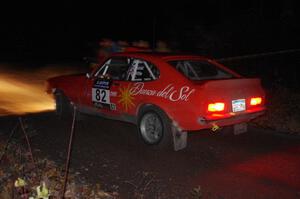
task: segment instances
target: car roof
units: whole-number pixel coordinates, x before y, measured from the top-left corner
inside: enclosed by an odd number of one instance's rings
[[[134,57],[138,57],[152,59],[160,59],[166,61],[176,60],[185,59],[199,59],[208,60],[210,59],[206,57],[193,54],[181,53],[171,53],[153,52],[122,52],[118,53],[112,54],[112,56],[126,56],[130,57],[130,56]]]

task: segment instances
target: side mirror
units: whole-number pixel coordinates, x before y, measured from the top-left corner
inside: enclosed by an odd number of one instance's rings
[[[86,76],[89,80],[91,78],[91,74],[90,73],[86,73]]]

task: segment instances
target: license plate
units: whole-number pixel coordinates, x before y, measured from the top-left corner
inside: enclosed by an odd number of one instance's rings
[[[236,112],[243,111],[247,108],[246,107],[245,99],[236,99],[238,100],[233,100],[232,103],[232,108],[233,112]]]

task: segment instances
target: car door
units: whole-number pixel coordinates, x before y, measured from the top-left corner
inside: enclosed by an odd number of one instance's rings
[[[114,83],[112,89],[118,93],[115,98],[117,106],[122,113],[129,115],[135,116],[137,112],[137,108],[142,104],[149,102],[153,102],[156,93],[159,86],[159,82],[153,80],[157,80],[159,74],[159,70],[152,64],[142,59],[136,58],[128,58],[129,67],[127,71],[125,80],[121,81],[116,81],[118,84],[118,89]]]
[[[112,57],[105,62],[104,65],[99,68],[88,81],[86,86],[85,105],[94,110],[92,111],[100,112],[109,115],[118,115],[122,113],[121,110],[117,107],[118,99],[119,88],[121,84],[124,85],[128,84],[126,81],[126,75],[128,70],[129,64],[127,57]]]
[[[135,58],[125,57],[113,57],[106,62],[94,75],[89,81],[87,88],[86,103],[87,101],[88,106],[92,107],[95,111],[110,115],[120,116],[121,115],[126,115],[133,116],[136,114],[138,106],[145,101],[153,101],[149,98],[154,98],[155,96],[151,94],[156,91],[159,84],[156,80],[159,75],[158,69],[152,64],[144,60]],[[146,90],[149,93],[145,93]]]

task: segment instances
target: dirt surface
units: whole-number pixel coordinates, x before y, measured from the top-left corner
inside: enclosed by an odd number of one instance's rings
[[[211,198],[215,199],[228,198],[264,198],[300,198],[300,137],[284,135],[277,132],[250,127],[248,132],[237,136],[230,134],[230,130],[214,133],[207,131],[189,133],[188,146],[185,150],[177,152],[168,152],[155,150],[145,145],[138,139],[136,127],[130,124],[93,117],[85,117],[76,123],[71,165],[72,169],[86,179],[87,183],[100,184],[102,189],[109,192],[118,192],[121,198],[161,198]],[[54,76],[85,71],[87,68],[78,64],[52,64],[33,66],[6,64],[0,63],[0,116],[0,134],[7,135],[19,119],[14,116],[3,116],[9,114],[21,114],[54,109],[53,99],[44,93],[45,87],[44,83],[45,79]],[[65,163],[67,147],[71,126],[71,120],[59,120],[52,111],[43,113],[27,114],[23,116],[34,151],[35,156],[47,157],[61,165]]]
[[[229,198],[300,198],[300,138],[282,135],[275,132],[250,127],[247,133],[235,136],[227,131],[215,133],[204,131],[190,133],[188,139],[188,146],[185,150],[177,152],[166,152],[153,149],[145,145],[138,139],[136,126],[126,123],[87,116],[76,123],[72,155],[71,167],[90,183],[99,183],[105,191],[118,191],[120,198],[202,198]],[[65,160],[67,145],[71,127],[71,120],[59,120],[53,112],[47,112],[23,116],[30,135],[33,148],[40,150],[39,155],[45,156],[62,164]],[[17,121],[17,117],[0,117],[0,134],[7,134]]]

